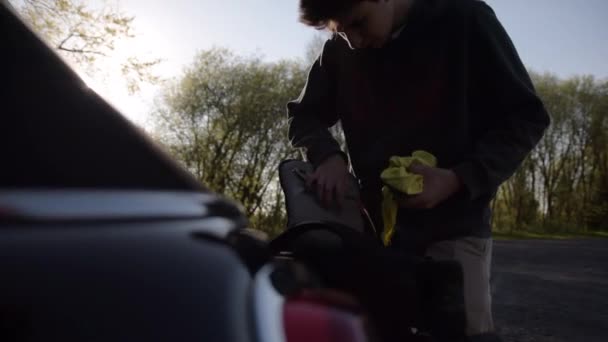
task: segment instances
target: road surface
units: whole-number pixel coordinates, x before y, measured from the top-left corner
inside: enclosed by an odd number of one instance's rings
[[[530,240],[494,241],[493,278],[493,307],[496,328],[505,342],[608,342],[608,239],[579,240]]]

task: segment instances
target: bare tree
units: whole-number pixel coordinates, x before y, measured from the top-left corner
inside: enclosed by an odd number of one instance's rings
[[[117,43],[121,40],[134,38],[133,29],[134,17],[122,13],[117,7],[103,2],[99,8],[91,8],[81,1],[77,0],[15,0],[15,6],[30,25],[64,56],[82,68],[91,78],[97,78],[100,72],[99,61],[115,57],[114,52]],[[140,56],[127,56],[121,62],[121,72],[131,93],[139,91],[141,82],[157,83],[160,79],[152,71],[152,67],[160,63],[161,59],[144,59]]]

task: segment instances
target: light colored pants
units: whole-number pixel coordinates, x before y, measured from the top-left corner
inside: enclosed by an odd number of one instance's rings
[[[471,237],[461,238],[462,239],[440,241],[433,244],[426,250],[426,255],[438,260],[457,260],[461,265],[463,270],[464,288],[464,298],[467,324],[466,331],[467,336],[471,336],[494,331],[491,307],[490,275],[492,251],[492,238],[487,239]]]

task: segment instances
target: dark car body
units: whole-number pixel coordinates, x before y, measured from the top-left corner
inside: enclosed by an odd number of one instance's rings
[[[291,297],[314,279],[291,260],[271,257],[264,242],[247,233],[247,221],[239,205],[207,190],[119,113],[85,85],[69,67],[26,25],[5,1],[0,6],[1,63],[0,120],[0,341],[296,341],[303,336],[330,336],[338,330],[360,341],[366,340],[360,314],[330,300]],[[320,329],[332,321],[338,328]]]

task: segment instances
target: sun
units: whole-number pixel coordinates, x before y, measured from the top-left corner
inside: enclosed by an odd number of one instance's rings
[[[139,91],[131,94],[129,87],[128,75],[124,74],[124,67],[129,62],[129,58],[136,58],[140,60],[148,60],[161,59],[160,63],[150,70],[161,78],[167,77],[167,71],[161,66],[164,62],[158,53],[159,47],[152,42],[146,39],[144,35],[136,35],[135,37],[123,38],[115,42],[115,46],[111,53],[96,59],[93,67],[87,70],[74,66],[76,71],[88,87],[99,95],[128,119],[134,123],[143,126],[147,125],[153,97],[160,89],[159,85],[142,82],[138,83]]]

